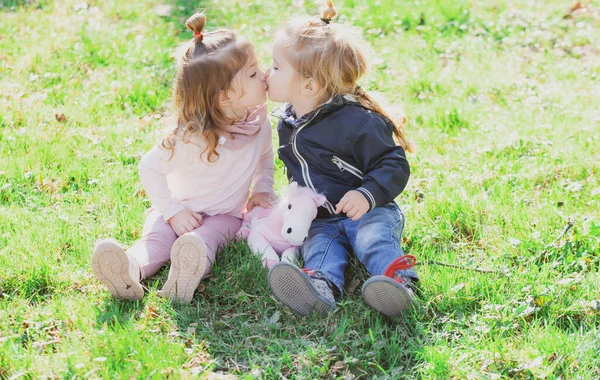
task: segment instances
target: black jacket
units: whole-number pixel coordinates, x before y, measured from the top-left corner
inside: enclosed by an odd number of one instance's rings
[[[290,104],[286,104],[272,113],[281,119],[278,123],[279,146],[278,150],[279,158],[284,162],[289,180],[297,181],[301,186],[306,186],[326,196],[328,201],[319,212],[319,217],[327,217],[335,214],[335,206],[347,191],[354,190],[360,191],[370,203],[370,209],[389,203],[402,192],[408,181],[410,170],[404,149],[396,144],[393,139],[393,125],[387,118],[378,113],[365,108],[350,97],[338,96],[297,120]]]

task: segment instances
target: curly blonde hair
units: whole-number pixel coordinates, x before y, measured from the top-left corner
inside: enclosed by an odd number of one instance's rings
[[[181,139],[185,143],[191,142],[191,137],[201,135],[207,144],[202,156],[206,153],[208,162],[215,162],[219,156],[217,149],[219,137],[218,130],[235,122],[228,117],[219,105],[220,92],[229,90],[232,86],[241,89],[241,84],[235,82],[236,75],[246,64],[253,55],[253,46],[247,41],[238,38],[234,32],[224,29],[203,33],[206,22],[206,16],[202,13],[196,13],[187,20],[186,27],[194,33],[193,39],[181,45],[176,52],[177,68],[173,92],[173,104],[176,122],[176,128],[163,138],[160,146],[173,152],[177,140]]]
[[[361,49],[360,39],[354,33],[340,25],[331,23],[337,12],[331,0],[327,0],[319,18],[309,17],[298,17],[290,21],[278,33],[276,41],[286,47],[286,56],[298,74],[305,78],[314,78],[321,87],[320,100],[325,101],[335,95],[350,95],[354,97],[366,108],[385,116],[394,126],[394,140],[407,151],[413,152],[413,144],[406,139],[404,133],[405,117],[395,118],[388,114],[373,97],[358,86],[357,81],[367,72],[367,62],[364,54]]]

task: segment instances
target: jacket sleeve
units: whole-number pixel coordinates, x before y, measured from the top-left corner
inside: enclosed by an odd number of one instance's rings
[[[162,216],[166,222],[173,216],[185,208],[176,198],[174,198],[168,185],[166,175],[176,170],[185,156],[185,152],[181,152],[181,144],[175,147],[173,154],[168,150],[163,149],[156,145],[148,152],[141,159],[138,167],[139,175],[145,191],[153,206]]]
[[[252,195],[263,192],[271,194],[274,194],[274,156],[272,140],[272,130],[271,125],[267,120],[266,124],[261,128],[266,128],[263,144],[263,148],[258,165],[253,178],[252,185]]]
[[[371,112],[366,121],[351,138],[354,159],[363,169],[363,183],[357,190],[363,194],[369,202],[370,210],[375,207],[384,205],[394,200],[406,187],[410,173],[410,169],[404,149],[396,144],[393,138],[393,125],[387,123],[383,117]]]

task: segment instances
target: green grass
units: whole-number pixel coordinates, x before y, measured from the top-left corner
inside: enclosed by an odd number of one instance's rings
[[[354,24],[372,45],[372,69],[361,84],[402,105],[409,119],[407,133],[418,148],[409,158],[413,173],[408,187],[398,200],[408,218],[402,246],[420,259],[502,271],[506,275],[486,274],[434,265],[419,265],[422,292],[418,309],[398,321],[389,321],[369,309],[360,298],[360,285],[369,275],[355,261],[347,274],[347,284],[358,284],[329,317],[298,318],[272,300],[263,270],[244,244],[230,245],[218,258],[213,274],[189,306],[173,305],[158,297],[168,269],[146,282],[151,292],[140,302],[116,302],[92,275],[90,261],[93,242],[111,236],[129,247],[139,236],[148,203],[137,177],[137,160],[153,145],[168,109],[174,67],[171,55],[177,43],[190,37],[182,23],[197,5],[209,14],[208,28],[231,27],[253,40],[263,66],[268,65],[274,32],[292,14],[302,11],[283,1],[174,1],[171,15],[160,16],[154,11],[159,2],[88,1],[0,1],[0,352],[0,378],[77,377],[178,378],[213,372],[248,377],[285,378],[576,378],[600,378],[600,112],[600,8],[595,3],[565,19],[568,3],[556,0],[543,2],[513,1],[338,1],[341,22]],[[281,162],[277,162],[276,186],[285,183]]]

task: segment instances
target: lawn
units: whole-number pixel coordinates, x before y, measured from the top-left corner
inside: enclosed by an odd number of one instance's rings
[[[140,303],[113,300],[91,273],[91,252],[95,240],[112,236],[128,247],[139,237],[148,203],[137,174],[137,161],[155,143],[169,109],[174,66],[172,54],[177,44],[191,37],[183,22],[198,7],[208,14],[208,29],[231,27],[254,42],[263,69],[269,65],[274,32],[292,15],[315,9],[309,1],[142,1],[0,0],[0,378],[186,378],[196,376],[259,378],[470,378],[475,379],[600,378],[600,6],[597,2],[549,1],[338,0],[339,22],[355,25],[370,44],[371,70],[361,84],[367,91],[378,91],[403,108],[409,120],[406,133],[418,149],[408,156],[413,171],[407,189],[396,199],[408,217],[401,246],[421,261],[419,307],[393,322],[370,310],[360,296],[360,286],[369,276],[355,261],[346,275],[348,295],[328,317],[299,318],[279,305],[270,295],[265,272],[243,243],[231,244],[218,257],[212,276],[203,282],[191,305],[173,305],[158,296],[168,269],[144,283],[150,290]],[[276,162],[276,187],[286,184],[281,163]],[[470,269],[491,269],[493,274]]]

